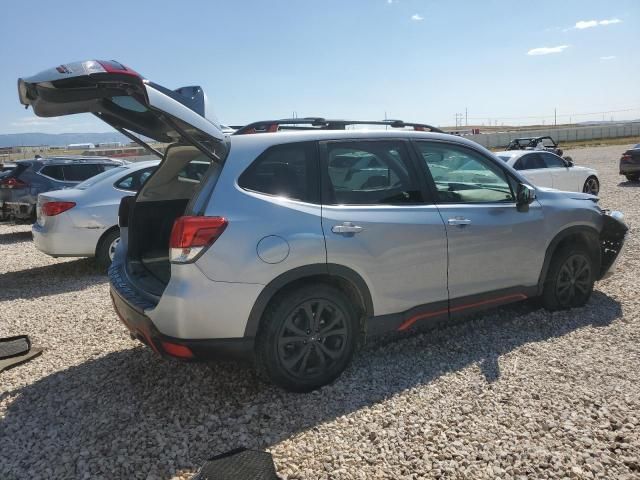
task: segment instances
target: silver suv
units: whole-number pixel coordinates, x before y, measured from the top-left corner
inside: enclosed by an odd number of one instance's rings
[[[535,297],[548,309],[579,307],[588,301],[595,281],[609,273],[623,245],[627,229],[620,214],[601,211],[595,196],[537,188],[483,147],[460,137],[434,132],[432,127],[388,121],[372,130],[348,129],[350,122],[315,119],[290,122],[259,122],[226,137],[217,125],[205,119],[201,90],[194,86],[174,92],[146,80],[117,62],[86,62],[68,65],[19,81],[20,99],[40,116],[91,111],[119,130],[170,143],[159,167],[136,196],[123,199],[119,213],[121,240],[110,272],[111,294],[117,313],[133,335],[160,354],[192,361],[224,355],[252,359],[259,373],[286,389],[305,392],[333,381],[348,366],[356,346],[369,336],[427,327],[477,310]],[[209,166],[204,175],[193,178],[188,172],[206,162]]]

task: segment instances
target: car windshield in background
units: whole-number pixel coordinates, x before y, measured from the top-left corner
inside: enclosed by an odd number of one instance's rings
[[[75,188],[82,190],[88,189],[89,188],[106,178],[112,177],[119,173],[122,173],[127,170],[127,167],[119,167],[111,168],[99,174],[92,177],[77,185]]]
[[[640,149],[640,143],[638,144],[637,144],[632,148],[635,149]]]

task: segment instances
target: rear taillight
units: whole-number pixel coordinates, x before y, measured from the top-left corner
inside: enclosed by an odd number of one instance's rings
[[[107,73],[129,75],[141,78],[141,76],[135,71],[114,60],[106,61],[99,60],[97,61]]]
[[[55,216],[68,210],[74,207],[77,203],[71,202],[53,201],[55,202],[47,202],[42,205],[41,209],[44,216]]]
[[[170,260],[175,263],[188,263],[193,261],[203,252],[217,240],[224,231],[228,223],[226,219],[222,217],[192,216],[184,216],[176,219],[173,226],[170,239]]]
[[[5,188],[24,188],[29,186],[29,184],[19,179],[14,177],[11,177],[0,181],[0,187]]]
[[[621,160],[622,161],[630,161],[632,159],[632,155],[626,153],[622,155]]]

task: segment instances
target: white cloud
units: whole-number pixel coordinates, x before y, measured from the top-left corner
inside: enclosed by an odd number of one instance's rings
[[[617,24],[622,22],[623,21],[617,18],[613,18],[614,19],[605,20],[598,21],[599,25],[605,25]]]
[[[568,45],[559,45],[561,46],[549,47],[541,47],[532,49],[527,52],[527,55],[536,56],[540,55],[544,55],[556,53],[562,53],[565,49],[569,47]]]
[[[596,27],[598,26],[598,21],[594,20],[589,20],[591,21],[579,21],[575,24],[574,28],[577,29],[584,29]]]
[[[616,58],[616,56],[603,56],[599,58],[601,59],[599,60],[609,61],[607,60],[612,60]]]
[[[387,0],[387,4],[390,4],[397,3],[397,0]]]
[[[613,19],[595,20],[589,20],[587,21],[583,20],[579,21],[574,25],[573,29],[579,29],[579,30],[597,27],[598,26],[604,26],[621,23],[623,21],[617,18],[611,18]]]
[[[418,14],[415,14],[410,18],[415,21],[420,21],[425,20],[423,19],[425,18]]]

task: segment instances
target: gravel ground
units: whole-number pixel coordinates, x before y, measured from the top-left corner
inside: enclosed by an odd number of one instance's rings
[[[41,357],[0,375],[0,476],[3,480],[27,478],[188,478],[206,458],[239,446],[265,448],[273,454],[279,473],[286,478],[366,479],[373,478],[640,478],[640,257],[633,254],[638,244],[640,188],[622,181],[617,172],[617,160],[625,145],[568,151],[577,163],[596,167],[600,171],[602,206],[623,210],[632,231],[617,275],[598,284],[589,305],[581,309],[551,314],[527,304],[506,307],[442,330],[366,347],[338,382],[309,395],[289,394],[259,382],[247,368],[231,364],[193,365],[161,360],[129,338],[111,309],[107,279],[86,259],[54,260],[34,250],[28,227],[0,225],[0,337],[25,333],[46,350]]]

